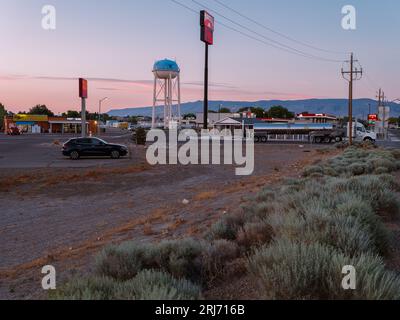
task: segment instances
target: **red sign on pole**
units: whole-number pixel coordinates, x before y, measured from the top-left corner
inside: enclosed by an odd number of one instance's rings
[[[378,122],[379,118],[378,120],[378,115],[376,114],[371,114],[369,115],[368,116],[368,120],[370,124],[376,124],[374,123]]]
[[[88,81],[86,79],[80,78],[79,79],[79,97],[82,98],[88,98]]]
[[[202,10],[200,15],[201,17],[201,23],[200,21],[201,29],[201,41],[202,41],[209,45],[213,45],[213,37],[215,21],[214,22],[214,17],[204,10]]]

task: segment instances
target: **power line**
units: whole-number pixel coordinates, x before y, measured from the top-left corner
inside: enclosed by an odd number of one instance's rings
[[[235,13],[240,16],[257,25],[267,30],[288,40],[301,45],[318,51],[335,54],[347,54],[350,52],[342,52],[329,50],[320,48],[295,39],[282,33],[275,30],[251,18],[238,11],[227,5],[218,0],[213,0],[223,7]]]
[[[307,58],[312,59],[316,59],[327,62],[342,62],[341,60],[337,60],[327,59],[310,55],[306,53],[300,52],[298,50],[289,48],[289,49],[276,45],[273,44],[246,33],[222,22],[218,21],[216,21],[216,23],[230,30],[240,34],[248,38],[256,41],[268,46],[271,46],[279,50],[282,50],[292,54],[294,54]],[[169,0],[172,2],[198,15],[198,11],[178,1],[174,0]]]
[[[288,50],[292,50],[294,54],[301,54],[302,56],[306,56],[313,59],[330,62],[342,62],[342,60],[337,60],[326,58],[308,53],[305,52],[292,47],[270,38],[239,23],[229,18],[217,11],[206,6],[199,2],[195,0],[190,0],[193,2],[203,8],[204,8],[230,22],[250,32],[271,42]]]

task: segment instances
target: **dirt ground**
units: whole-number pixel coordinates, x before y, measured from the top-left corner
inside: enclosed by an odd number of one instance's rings
[[[237,177],[233,166],[149,166],[145,160],[145,148],[131,146],[133,155],[130,159],[104,166],[87,168],[71,168],[7,169],[0,172],[0,198],[1,202],[0,221],[0,299],[46,299],[46,293],[41,289],[42,267],[49,264],[56,266],[58,284],[75,274],[82,274],[90,270],[94,255],[106,245],[127,240],[154,241],[190,236],[196,237],[205,232],[210,225],[222,215],[235,210],[264,185],[277,182],[284,177],[299,175],[303,167],[338,152],[333,148],[321,152],[321,146],[277,145],[257,145],[255,152],[255,173],[248,177]]]

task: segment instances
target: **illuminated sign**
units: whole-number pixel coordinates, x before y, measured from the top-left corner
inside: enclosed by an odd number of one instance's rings
[[[79,81],[79,97],[82,98],[88,98],[88,81],[85,79],[80,78]]]
[[[209,45],[213,45],[213,40],[214,26],[215,20],[214,22],[214,17],[211,15],[206,11],[202,10],[200,14],[201,18],[201,23],[200,21],[201,29],[201,41],[202,41]]]
[[[46,115],[34,115],[22,114],[18,114],[13,116],[13,121],[16,122],[47,122],[48,120],[48,116]]]
[[[378,120],[378,115],[376,114],[372,114],[368,115],[368,122],[371,124],[375,124]]]

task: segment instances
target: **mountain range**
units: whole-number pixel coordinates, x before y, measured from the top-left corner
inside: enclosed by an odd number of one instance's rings
[[[260,107],[267,110],[273,106],[282,106],[298,114],[306,111],[312,113],[321,113],[332,114],[340,117],[348,115],[348,99],[310,99],[306,100],[264,100],[252,102],[244,101],[209,101],[209,109],[213,111],[218,111],[219,107],[229,108],[233,113],[244,107]],[[371,113],[377,113],[377,109],[378,101],[371,99],[354,99],[353,106],[354,116],[360,118],[366,118],[371,108]],[[120,117],[131,116],[152,116],[152,107],[144,107],[140,108],[113,109],[109,111],[107,115]],[[183,103],[181,106],[182,114],[199,113],[203,111],[203,101]],[[390,103],[391,110],[390,117],[400,117],[400,104],[394,103]],[[163,110],[159,107],[156,114],[161,114]]]

